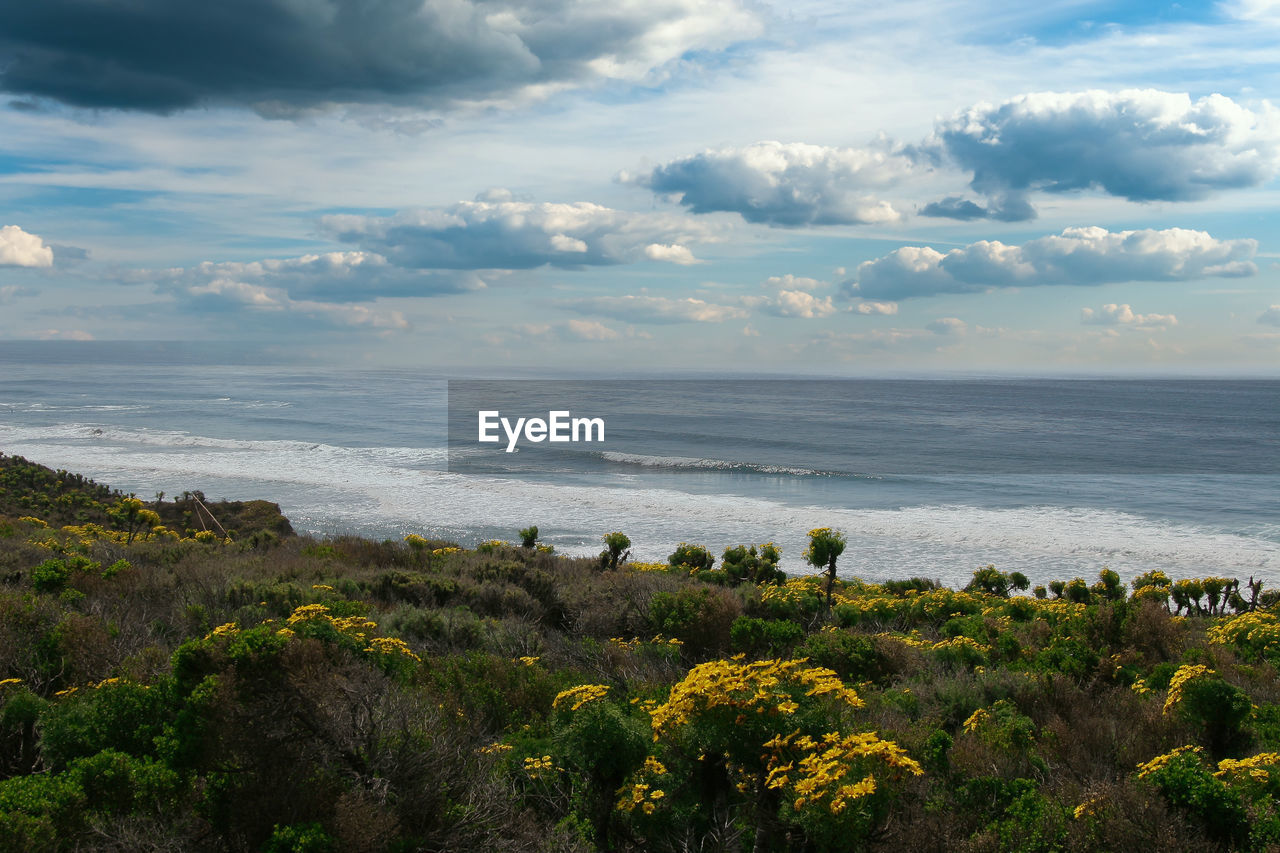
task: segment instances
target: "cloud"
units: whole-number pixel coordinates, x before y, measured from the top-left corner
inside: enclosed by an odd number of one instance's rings
[[[654,243],[644,247],[644,256],[652,260],[663,261],[683,265],[690,265],[700,263],[698,259],[693,256],[691,251],[687,247],[676,244],[667,245]]]
[[[967,324],[958,318],[952,317],[944,317],[926,324],[925,328],[934,333],[940,335],[963,335],[967,330]]]
[[[0,266],[33,267],[52,267],[54,259],[53,249],[45,245],[40,237],[26,232],[16,225],[6,225],[0,229]]]
[[[812,319],[825,317],[837,312],[830,296],[818,297],[804,291],[782,289],[775,297],[765,304],[764,310],[768,313],[781,317]]]
[[[372,330],[383,334],[407,330],[411,327],[401,312],[345,302],[329,302],[310,299],[295,299],[282,287],[266,286],[223,277],[212,277],[202,281],[169,281],[161,283],[160,290],[174,295],[182,309],[204,316],[231,315],[276,318],[284,316],[330,326]]]
[[[864,315],[896,315],[898,312],[898,305],[893,302],[861,301],[852,306],[850,310],[856,313]]]
[[[1109,303],[1104,305],[1097,311],[1087,307],[1082,309],[1081,322],[1088,325],[1127,326],[1138,328],[1165,328],[1176,325],[1178,321],[1174,314],[1135,314],[1128,304]]]
[[[575,339],[583,341],[604,341],[618,339],[618,332],[598,322],[572,319],[565,323],[565,329],[569,336]]]
[[[711,303],[695,298],[673,298],[644,295],[594,297],[562,303],[563,307],[585,314],[604,316],[632,323],[666,324],[675,323],[717,323],[732,319],[745,319],[748,313],[742,308]]]
[[[1035,219],[1038,215],[1031,204],[1022,196],[1016,193],[1007,193],[991,199],[983,206],[969,200],[953,196],[928,204],[919,211],[919,216],[965,220],[990,219],[1007,222],[1017,222]]]
[[[1261,324],[1269,325],[1280,326],[1280,305],[1271,305],[1258,317],[1257,322]]]
[[[1019,246],[985,240],[943,253],[928,247],[905,247],[859,266],[854,281],[845,283],[845,294],[866,299],[896,300],[947,293],[977,293],[1000,287],[1054,285],[1093,285],[1129,281],[1181,281],[1212,277],[1240,277],[1256,274],[1256,266],[1249,260],[1256,253],[1256,240],[1218,240],[1203,231],[1179,229],[1110,232],[1100,227],[1072,227],[1058,234],[1037,238]]]
[[[924,158],[947,159],[972,174],[971,188],[998,201],[994,210],[952,197],[925,207],[924,215],[976,218],[1030,218],[1035,214],[1020,196],[1033,191],[1056,193],[1095,189],[1133,201],[1187,201],[1205,198],[1216,191],[1261,185],[1275,174],[1280,160],[1280,122],[1270,106],[1256,113],[1221,95],[1211,95],[1192,101],[1189,95],[1152,90],[1028,93],[998,104],[980,103],[938,123],[932,137],[914,153]]]
[[[950,196],[935,202],[929,203],[919,211],[920,216],[947,218],[962,220],[986,219],[989,214],[988,210],[972,201],[954,196]]]
[[[339,215],[323,217],[322,228],[330,237],[378,254],[397,266],[421,269],[530,269],[542,266],[569,268],[627,263],[645,259],[688,265],[697,261],[684,243],[709,238],[708,228],[681,217],[623,212],[591,203],[537,203],[483,199],[442,208],[405,211],[390,217]]]
[[[678,202],[697,214],[724,211],[738,213],[749,222],[780,226],[871,224],[897,221],[902,217],[890,203],[868,194],[868,190],[891,185],[915,168],[913,161],[897,153],[865,149],[825,147],[801,143],[766,141],[744,147],[711,150],[672,161],[641,175],[620,174],[620,180],[679,198]]]
[[[490,333],[487,340],[496,346],[506,346],[513,342],[513,338],[528,340],[548,340],[578,342],[603,342],[621,339],[624,335],[618,331],[597,321],[571,319],[560,323],[522,324],[518,325],[505,332]],[[648,334],[628,328],[625,334],[627,338],[649,338]]]
[[[493,101],[610,79],[638,80],[695,49],[717,49],[761,33],[761,20],[739,0],[659,0],[643,3],[600,3],[587,0],[556,0],[517,4],[486,0],[226,0],[209,4],[187,0],[42,0],[9,6],[0,35],[0,85],[10,93],[53,99],[73,106],[167,112],[208,104],[248,105],[263,113],[286,116],[332,104],[411,104],[438,108],[462,101]]]
[[[763,286],[769,288],[810,291],[830,287],[830,282],[807,277],[796,276],[791,274],[780,276],[772,276],[765,280]]]
[[[125,278],[135,281],[152,281],[168,292],[182,291],[193,292],[214,281],[231,282],[286,292],[291,298],[339,302],[363,302],[381,297],[432,296],[481,289],[485,287],[484,279],[472,272],[450,271],[440,272],[406,269],[393,265],[380,255],[371,252],[350,251],[306,255],[302,257],[244,262],[205,262],[192,267],[133,273]]]

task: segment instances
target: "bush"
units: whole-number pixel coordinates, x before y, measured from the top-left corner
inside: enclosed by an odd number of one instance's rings
[[[335,841],[318,822],[273,827],[271,836],[262,848],[263,853],[333,853],[337,849]]]
[[[1240,796],[1211,774],[1197,753],[1188,749],[1161,756],[1142,766],[1139,776],[1155,786],[1172,807],[1182,812],[1194,823],[1202,827],[1206,834],[1216,842],[1235,848],[1242,844],[1249,835],[1249,820]]]
[[[832,670],[843,679],[852,683],[867,682],[883,683],[889,678],[890,668],[871,637],[844,630],[824,630],[811,635],[796,651],[797,657],[807,657],[815,664]]]
[[[674,568],[686,568],[693,571],[702,571],[711,569],[715,559],[702,545],[693,545],[686,543],[680,543],[672,554],[668,558],[668,564]]]
[[[804,638],[804,631],[799,625],[788,620],[767,620],[742,616],[734,621],[730,629],[730,637],[731,647],[736,651],[756,655],[783,656],[797,643]]]

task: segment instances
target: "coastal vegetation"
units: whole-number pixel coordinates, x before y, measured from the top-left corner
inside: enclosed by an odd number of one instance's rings
[[[923,578],[892,579],[892,567],[857,566],[875,581],[852,578],[856,534],[814,529],[805,558],[818,574],[787,577],[772,543],[680,544],[665,562],[635,562],[625,533],[604,533],[598,558],[565,558],[539,542],[537,525],[471,548],[414,534],[397,541],[297,536],[273,503],[210,503],[197,493],[150,501],[0,454],[0,851],[88,850],[305,851],[871,851],[1266,850],[1280,844],[1280,597],[1254,578],[1172,578],[1153,570],[1124,583],[1114,570],[1032,586],[1025,574],[978,566],[964,590]]]

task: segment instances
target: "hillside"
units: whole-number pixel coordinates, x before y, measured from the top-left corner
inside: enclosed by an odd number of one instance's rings
[[[273,504],[211,505],[231,537],[198,528],[196,495],[145,505],[84,479],[5,456],[0,539],[0,851],[108,850],[241,851],[924,851],[1261,850],[1280,843],[1280,625],[1270,590],[1224,578],[1171,579],[1156,571],[1125,584],[1111,571],[1030,588],[1025,577],[982,566],[962,591],[919,578],[877,582],[782,576],[773,546],[729,547],[719,559],[697,545],[682,545],[666,563],[632,563],[625,534],[607,533],[600,559],[564,559],[538,544],[536,527],[520,532],[521,545],[490,541],[469,549],[412,535],[400,541],[292,536]],[[856,540],[826,529],[811,531],[811,556],[826,566],[857,565]]]
[[[0,453],[0,516],[33,516],[55,526],[92,524],[111,525],[118,510],[115,505],[127,495],[79,475],[46,467],[17,456]],[[293,536],[292,527],[277,505],[263,500],[205,502],[203,493],[195,491],[167,500],[159,499],[144,503],[146,508],[157,513],[163,526],[187,535],[206,529],[229,534],[233,538],[248,537],[265,532],[278,536]]]

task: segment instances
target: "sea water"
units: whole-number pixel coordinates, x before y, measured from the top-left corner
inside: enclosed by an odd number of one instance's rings
[[[606,444],[568,464],[477,473],[450,462],[447,377],[410,370],[365,370],[144,360],[48,357],[48,349],[0,349],[0,451],[89,476],[144,498],[199,489],[212,499],[265,498],[279,503],[299,531],[398,538],[410,532],[471,544],[490,538],[514,539],[518,529],[536,523],[544,540],[568,554],[595,554],[604,533],[620,529],[632,539],[634,559],[661,560],[681,541],[703,544],[717,554],[729,545],[772,541],[781,546],[787,571],[802,572],[807,530],[821,525],[841,529],[849,538],[840,573],[874,579],[926,576],[961,585],[979,565],[1022,571],[1035,582],[1095,575],[1105,565],[1127,577],[1156,568],[1178,577],[1218,574],[1280,582],[1280,382],[1265,380],[807,380],[738,377],[614,384],[617,394],[651,417],[613,428]],[[530,405],[555,406],[555,383],[529,382]]]

